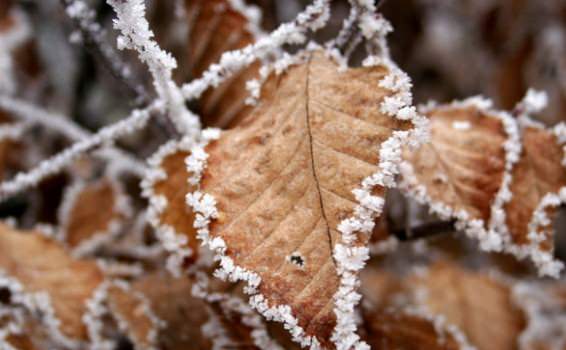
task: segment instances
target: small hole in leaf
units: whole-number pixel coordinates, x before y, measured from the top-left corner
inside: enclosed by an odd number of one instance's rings
[[[10,304],[11,300],[11,293],[9,289],[5,288],[0,288],[0,303],[3,304]]]
[[[289,256],[289,261],[294,264],[301,268],[303,268],[305,264],[305,260],[304,259],[299,253],[295,252]]]

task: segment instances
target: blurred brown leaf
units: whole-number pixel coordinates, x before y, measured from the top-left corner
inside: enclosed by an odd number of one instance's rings
[[[60,328],[62,333],[72,339],[87,340],[87,333],[82,318],[86,310],[86,302],[92,295],[103,279],[103,275],[94,261],[78,260],[71,257],[60,244],[42,235],[38,232],[22,231],[17,231],[5,225],[0,225],[0,268],[9,276],[19,281],[27,293],[46,292],[50,299],[54,312],[55,317],[61,321]]]

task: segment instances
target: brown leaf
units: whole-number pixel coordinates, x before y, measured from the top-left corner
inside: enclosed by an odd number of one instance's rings
[[[125,331],[137,348],[147,349],[155,346],[157,331],[157,321],[153,316],[151,309],[151,305],[149,305],[145,298],[139,296],[128,285],[120,284],[114,284],[108,288],[108,306],[111,313],[122,323],[121,326],[127,328]]]
[[[410,195],[421,202],[429,205],[431,210],[445,219],[457,219],[456,227],[463,230],[471,237],[479,239],[484,250],[510,253],[519,258],[530,257],[543,275],[557,276],[563,265],[553,259],[553,234],[548,223],[538,226],[539,239],[530,240],[531,224],[540,220],[536,210],[545,212],[547,216],[555,211],[556,203],[549,203],[542,209],[544,195],[557,194],[566,183],[566,170],[562,165],[563,151],[553,133],[543,127],[523,125],[506,113],[489,109],[485,102],[476,98],[433,108],[428,113],[431,123],[431,143],[414,152],[406,152],[403,173],[405,188]]]
[[[208,320],[208,315],[205,304],[202,300],[192,297],[191,293],[192,283],[187,277],[174,278],[162,271],[144,276],[132,284],[132,290],[143,295],[147,300],[152,310],[158,318],[164,322],[163,326],[157,330],[157,336],[156,341],[159,349],[175,350],[208,349],[212,348],[210,342],[202,333],[201,328]],[[132,293],[127,294],[115,289],[110,295],[110,307],[113,313],[117,313],[126,321],[130,336],[139,339],[147,339],[149,334],[154,328],[150,319],[140,311],[139,299],[134,298]],[[135,342],[140,345],[145,343]]]
[[[188,49],[189,67],[193,78],[200,78],[203,72],[213,63],[217,63],[224,52],[240,49],[256,41],[256,36],[250,27],[258,26],[241,13],[231,7],[230,2],[225,0],[186,0],[186,5],[190,25],[191,24]],[[258,76],[259,63],[255,63],[240,72],[217,87],[209,89],[200,100],[200,113],[204,121],[208,125],[219,127],[227,127],[235,124],[248,113],[250,108],[244,104],[249,94],[246,88],[246,82]]]
[[[466,334],[471,343],[479,349],[515,349],[517,345],[517,338],[523,327],[523,320],[522,313],[512,305],[509,287],[483,274],[467,271],[454,265],[444,264],[437,264],[430,268],[424,276],[416,278],[409,286],[414,290],[424,287],[423,300],[418,301],[434,315],[443,315],[449,323],[455,325]]]
[[[361,275],[362,286],[361,291],[363,296],[362,311],[367,341],[373,349],[460,349],[460,344],[454,339],[453,330],[448,328],[449,325],[444,322],[440,323],[435,319],[410,311],[411,294],[414,286],[410,283],[404,283],[403,279],[382,268],[377,268],[381,263],[375,261],[371,265],[364,269]]]
[[[120,184],[114,180],[104,178],[97,181],[88,183],[78,183],[67,189],[59,219],[64,231],[64,240],[67,245],[76,252],[82,254],[90,252],[102,243],[110,240],[117,234],[123,221],[129,214],[127,198]]]
[[[306,62],[292,67],[281,76],[273,76],[264,84],[261,102],[239,126],[222,134],[220,139],[207,147],[208,164],[199,189],[215,198],[218,216],[210,225],[210,239],[221,238],[226,244],[226,254],[236,265],[254,273],[260,278],[259,292],[271,307],[287,305],[307,336],[314,336],[327,347],[335,322],[333,297],[340,281],[331,252],[341,236],[337,228],[343,219],[352,217],[357,201],[351,190],[359,188],[362,180],[378,171],[379,147],[397,129],[407,129],[410,124],[381,113],[377,107],[391,91],[378,87],[379,81],[391,72],[384,66],[357,68],[340,72],[336,64],[321,52],[309,53]],[[385,188],[376,186],[371,194],[383,198]],[[355,245],[366,245],[369,237],[363,234]]]
[[[61,333],[70,339],[87,340],[87,334],[82,318],[86,310],[85,302],[92,296],[93,292],[103,280],[103,276],[94,261],[77,260],[69,256],[63,247],[52,240],[43,236],[37,232],[17,231],[3,224],[0,228],[0,268],[10,277],[15,279],[22,284],[25,293],[32,293],[45,292],[49,297],[56,318],[61,321],[60,328]],[[49,321],[49,317],[45,316],[45,321]]]
[[[455,350],[460,349],[460,345],[456,342],[451,334],[444,330],[439,334],[434,323],[427,319],[414,315],[407,314],[400,311],[383,311],[383,312],[371,314],[366,320],[366,329],[368,333],[368,342],[374,350],[385,350],[389,349],[404,350]]]
[[[149,199],[150,208],[148,212],[149,220],[156,231],[158,237],[169,252],[178,257],[174,265],[176,270],[180,263],[189,258],[193,261],[198,258],[198,250],[199,244],[196,238],[196,232],[193,226],[194,214],[186,204],[185,195],[195,189],[188,182],[189,174],[186,169],[185,160],[190,153],[187,146],[181,141],[172,141],[160,148],[151,158],[149,162],[152,169],[142,183],[144,197]],[[176,243],[171,243],[174,238]]]
[[[522,282],[516,283],[513,287],[513,298],[514,304],[524,312],[526,320],[526,325],[518,340],[521,349],[544,350],[558,349],[562,350],[566,349],[566,284],[562,281],[555,281],[552,283],[537,281],[535,282]]]
[[[560,188],[566,186],[566,169],[562,165],[564,153],[555,136],[547,130],[535,127],[525,127],[522,131],[523,152],[519,161],[514,168],[512,174],[513,181],[510,188],[513,195],[512,199],[505,207],[507,225],[514,243],[522,245],[531,243],[528,237],[529,231],[529,224],[533,219],[533,215],[539,204],[546,194],[559,192]],[[540,241],[540,246],[543,250],[554,251],[552,225],[543,225],[538,232],[544,235],[544,240]],[[557,208],[550,208],[547,214],[552,217]]]
[[[405,153],[405,159],[411,164],[417,184],[423,186],[426,190],[431,202],[440,202],[456,211],[465,211],[471,219],[483,220],[486,224],[490,218],[490,206],[499,189],[503,177],[505,162],[505,153],[503,144],[507,138],[501,121],[493,116],[474,106],[459,106],[443,106],[433,109],[429,112],[431,141],[415,151]]]

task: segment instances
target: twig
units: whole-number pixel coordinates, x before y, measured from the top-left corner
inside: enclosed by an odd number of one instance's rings
[[[455,231],[454,221],[440,221],[438,222],[433,222],[420,225],[409,228],[411,229],[404,228],[391,230],[391,233],[401,241],[409,241],[432,237],[445,233],[451,232]]]
[[[71,162],[81,155],[103,144],[111,142],[122,136],[130,133],[143,127],[155,111],[162,109],[162,101],[157,101],[145,109],[135,110],[127,118],[109,126],[103,128],[88,138],[74,144],[51,158],[44,160],[30,171],[18,174],[11,180],[0,184],[0,199],[3,199],[27,188],[36,185],[43,179],[60,171]]]
[[[14,117],[18,118],[28,123],[41,125],[51,130],[57,131],[69,139],[76,142],[85,140],[93,136],[91,132],[70,121],[67,117],[52,113],[24,101],[14,98],[0,95],[0,107],[4,110],[8,112]],[[127,153],[115,147],[108,146],[98,152],[97,155],[111,162],[119,163],[120,168],[131,172],[139,176],[143,176],[146,168],[145,164]]]
[[[159,97],[165,104],[167,115],[179,133],[197,139],[201,131],[201,124],[199,118],[187,108],[180,88],[174,81],[172,77],[172,71],[177,67],[177,63],[171,54],[161,48],[154,38],[154,34],[146,18],[146,8],[143,0],[132,0],[128,1],[116,0],[107,0],[108,4],[114,9],[116,16],[113,27],[121,32],[118,41],[118,49],[130,49],[136,51],[140,60],[147,66],[152,76],[154,86]]]
[[[275,53],[285,44],[303,44],[307,39],[306,35],[308,31],[315,31],[323,27],[329,19],[330,4],[330,0],[316,0],[302,12],[292,21],[281,25],[267,36],[260,39],[254,43],[240,49],[223,53],[218,63],[213,64],[202,74],[202,78],[194,80],[182,86],[183,97],[188,100],[198,99],[209,87],[217,86],[244,68],[256,61],[266,58]]]
[[[61,4],[65,7],[66,13],[80,33],[80,38],[84,44],[85,48],[102,63],[105,68],[135,96],[136,101],[136,105],[141,106],[146,105],[149,101],[149,96],[143,84],[136,81],[132,75],[132,69],[117,53],[112,46],[107,44],[106,38],[107,34],[105,30],[96,21],[96,14],[94,10],[90,9],[86,3],[81,0],[60,0]]]

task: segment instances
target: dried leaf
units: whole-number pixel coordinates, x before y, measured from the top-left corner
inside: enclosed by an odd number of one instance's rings
[[[490,102],[476,98],[463,101],[433,108],[428,113],[431,123],[431,143],[416,151],[405,153],[406,163],[402,166],[405,190],[418,201],[428,204],[431,210],[445,219],[457,219],[456,227],[465,231],[469,236],[479,239],[482,248],[489,251],[508,252],[519,258],[530,257],[543,275],[557,276],[563,264],[552,259],[553,239],[548,216],[561,201],[557,196],[559,191],[566,183],[566,170],[562,165],[563,152],[553,133],[541,127],[529,126],[523,127],[507,113],[489,109]],[[555,197],[544,198],[549,193]]]
[[[264,84],[261,102],[239,126],[222,134],[220,139],[207,147],[208,162],[199,189],[215,199],[217,214],[210,226],[210,245],[230,258],[222,260],[222,266],[232,279],[246,279],[253,288],[259,283],[259,295],[252,297],[252,303],[266,314],[283,312],[287,318],[296,318],[299,327],[305,330],[296,338],[308,342],[314,337],[325,346],[330,346],[329,340],[336,324],[334,297],[340,282],[333,250],[342,237],[338,226],[344,220],[352,217],[359,200],[352,191],[359,188],[362,181],[378,171],[380,145],[396,130],[407,130],[411,124],[391,117],[376,108],[393,92],[377,84],[392,71],[384,65],[339,71],[337,65],[321,52],[308,53],[305,62],[291,68],[281,76],[273,76]],[[386,190],[376,185],[371,192],[373,203],[381,210],[379,203]],[[355,239],[354,246],[366,246],[369,236],[368,232]],[[197,193],[189,197],[189,204],[199,207]],[[267,311],[268,304],[271,308],[279,307],[278,311]],[[301,332],[291,324],[292,332]]]
[[[441,330],[440,334],[432,321],[422,317],[415,315],[406,314],[401,311],[383,311],[385,312],[371,314],[368,318],[365,323],[368,334],[368,342],[374,350],[384,350],[388,349],[407,350],[426,350],[430,349],[439,350],[456,350],[461,348],[457,341],[445,330]]]
[[[37,232],[20,232],[2,224],[0,228],[0,268],[9,276],[17,280],[23,287],[25,293],[38,293],[45,292],[49,298],[55,318],[60,321],[60,330],[63,335],[71,339],[87,340],[87,333],[82,318],[86,310],[85,302],[92,296],[93,292],[102,281],[104,277],[94,261],[77,260],[69,256],[65,250],[59,244]],[[48,315],[43,315],[42,321],[53,322]]]
[[[412,302],[411,295],[414,286],[410,282],[405,284],[403,279],[382,268],[377,268],[375,263],[365,268],[361,275],[362,286],[361,290],[364,297],[362,310],[366,335],[369,343],[373,349],[457,349],[463,348],[463,342],[455,336],[457,329],[431,314],[422,312],[417,312],[419,309],[410,304]]]
[[[156,343],[158,320],[153,316],[151,308],[144,296],[137,293],[128,285],[124,284],[115,284],[108,288],[108,306],[110,311],[119,322],[119,325],[124,328],[129,337],[137,348],[146,349],[155,348]]]
[[[186,169],[185,160],[189,155],[189,146],[183,140],[169,142],[163,146],[153,155],[149,161],[151,169],[142,184],[144,196],[149,199],[148,217],[165,249],[171,253],[173,258],[170,258],[169,268],[179,274],[179,266],[190,257],[194,261],[198,256],[198,250],[199,244],[196,238],[196,231],[193,226],[194,214],[186,204],[185,195],[194,189],[188,183],[189,174]]]
[[[223,52],[240,49],[254,42],[259,34],[257,19],[247,18],[243,13],[232,7],[231,1],[223,0],[186,0],[187,11],[190,25],[191,24],[188,48],[189,68],[194,78],[199,78],[210,65],[218,62]],[[249,107],[245,105],[245,101],[249,94],[246,88],[246,82],[258,76],[259,63],[255,63],[244,69],[233,77],[218,86],[208,90],[199,101],[201,115],[206,124],[218,127],[225,127],[236,124],[239,120],[249,112]]]
[[[462,211],[468,214],[470,220],[481,220],[485,223],[489,222],[491,214],[490,207],[499,189],[505,168],[505,152],[503,145],[507,138],[503,123],[493,115],[472,105],[456,106],[436,107],[428,113],[430,124],[431,142],[413,152],[405,152],[405,158],[412,166],[416,184],[424,187],[432,203],[442,203],[443,207],[451,208],[454,213]],[[448,217],[453,213],[447,213]]]
[[[91,252],[101,244],[110,240],[119,232],[125,218],[129,216],[130,210],[128,200],[120,184],[114,180],[105,178],[89,183],[80,182],[69,187],[66,192],[59,216],[63,231],[65,243],[76,253],[82,255]]]
[[[562,350],[566,349],[566,286],[563,281],[558,283],[532,282],[522,282],[516,283],[513,287],[512,295],[514,303],[523,311],[526,317],[526,325],[523,331],[518,338],[520,350],[545,350],[558,349]]]
[[[185,277],[175,279],[162,271],[144,276],[132,284],[132,290],[144,296],[147,300],[156,317],[165,322],[163,326],[157,329],[156,340],[159,349],[175,350],[208,349],[212,348],[210,342],[202,332],[202,326],[208,321],[208,313],[204,302],[191,296],[192,282]],[[126,322],[131,335],[144,340],[154,327],[150,327],[151,321],[147,316],[139,313],[139,300],[133,299],[132,294],[116,293],[110,293],[110,306],[114,313],[118,312]]]
[[[519,161],[514,168],[512,174],[513,180],[510,187],[513,196],[510,202],[505,206],[506,216],[506,222],[514,243],[521,245],[530,244],[529,233],[536,230],[530,227],[531,221],[538,219],[533,215],[546,194],[558,193],[562,187],[566,186],[566,169],[561,165],[565,154],[554,134],[542,128],[534,127],[527,127],[522,130],[523,151]],[[553,230],[550,223],[539,225],[537,232],[543,236],[539,243],[541,249],[552,252],[554,247],[553,240]],[[546,216],[553,216],[556,208],[549,208]]]
[[[523,320],[522,313],[512,305],[509,287],[481,273],[475,273],[447,264],[437,264],[429,269],[422,277],[417,276],[415,281],[409,283],[413,290],[423,289],[422,299],[417,301],[433,314],[444,316],[448,323],[456,325],[478,349],[515,349],[517,345],[517,339],[523,327]]]

